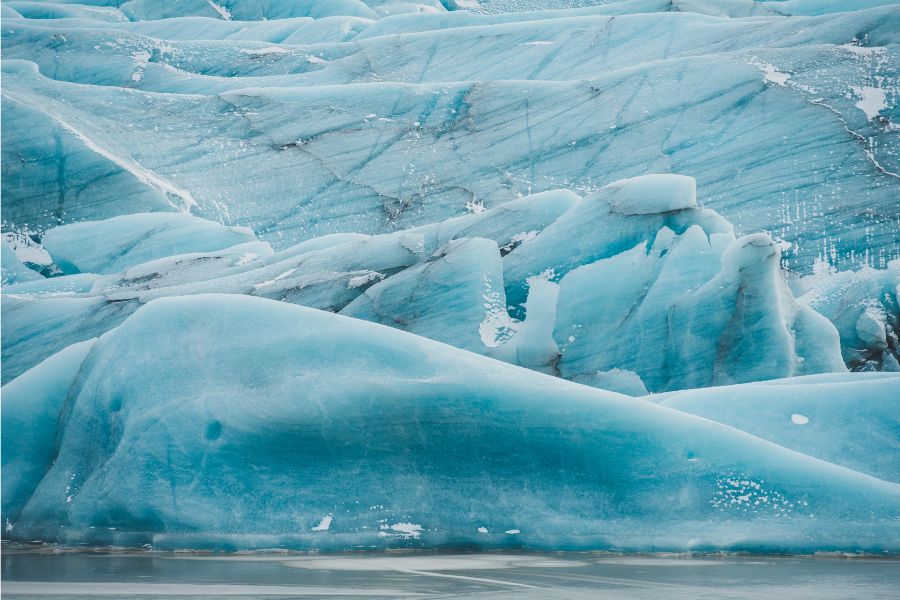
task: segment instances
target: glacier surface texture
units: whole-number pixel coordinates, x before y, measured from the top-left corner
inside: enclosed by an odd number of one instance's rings
[[[461,547],[564,550],[900,553],[900,5],[884,0],[56,0],[2,0],[2,296],[2,509],[5,540],[183,550],[324,550]]]

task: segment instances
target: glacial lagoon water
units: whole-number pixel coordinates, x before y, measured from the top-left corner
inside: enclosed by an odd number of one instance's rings
[[[871,599],[900,597],[900,560],[886,558],[711,555],[619,555],[607,553],[506,553],[502,554],[362,553],[331,555],[269,554],[220,555],[147,552],[67,551],[45,547],[4,547],[2,555],[3,599],[173,598],[431,598],[559,600],[598,598],[649,599],[685,599],[728,598],[751,599]]]

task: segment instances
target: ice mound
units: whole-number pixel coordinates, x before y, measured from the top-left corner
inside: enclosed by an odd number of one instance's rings
[[[890,371],[900,371],[900,300],[900,261],[893,261],[883,270],[865,267],[855,272],[841,272],[810,276],[800,281],[808,290],[799,298],[800,302],[829,318],[838,327],[844,360],[851,369],[857,371],[885,370]]]
[[[661,394],[647,397],[650,401],[726,424],[793,450],[900,484],[900,373],[847,373],[809,376],[733,386]]]
[[[665,175],[651,174],[609,184],[604,189],[610,199],[610,205],[614,211],[627,215],[637,215],[672,212],[696,207],[696,180],[692,177],[681,175]]]
[[[806,551],[827,549],[897,551],[900,486],[784,449],[728,427],[639,400],[580,386],[485,358],[386,327],[278,302],[232,294],[155,300],[95,342],[78,369],[73,368],[89,344],[50,359],[38,368],[56,379],[32,371],[3,389],[3,476],[16,478],[3,498],[8,537],[77,543],[150,544],[158,548],[240,549],[283,546],[310,550],[458,544],[562,549],[693,550],[706,549]],[[28,454],[13,451],[28,439]]]

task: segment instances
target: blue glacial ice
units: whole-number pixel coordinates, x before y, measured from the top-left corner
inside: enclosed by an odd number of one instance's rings
[[[838,330],[825,317],[795,299],[780,267],[780,246],[764,233],[736,238],[731,225],[712,210],[697,208],[693,178],[673,175],[650,175],[613,183],[582,199],[570,191],[545,192],[437,223],[391,234],[324,236],[275,252],[263,241],[250,241],[213,252],[195,252],[154,259],[107,276],[105,266],[154,257],[168,248],[182,250],[243,240],[246,233],[212,225],[196,231],[198,219],[177,214],[137,215],[48,229],[50,255],[71,265],[80,252],[89,254],[80,260],[97,265],[97,274],[76,279],[67,292],[63,277],[9,286],[3,309],[5,382],[67,345],[101,335],[153,298],[214,292],[252,295],[336,312],[385,324],[485,355],[589,385],[637,394],[845,370]],[[115,230],[116,243],[96,244],[93,240]],[[151,226],[157,216],[170,227]]]
[[[3,389],[4,433],[23,429],[22,439],[3,435],[4,446],[32,442],[26,458],[3,447],[4,470],[21,473],[4,496],[4,512],[16,537],[82,543],[229,548],[276,547],[359,548],[461,544],[547,548],[615,548],[632,550],[755,549],[798,551],[838,548],[897,552],[900,486],[778,446],[729,427],[640,400],[579,385],[492,360],[384,326],[280,302],[237,295],[202,295],[153,301],[97,341],[58,354]],[[42,410],[39,422],[23,419],[23,387],[29,403]],[[79,369],[72,365],[90,348]],[[58,422],[49,415],[62,406]],[[55,373],[51,381],[36,371]]]
[[[128,268],[154,259],[187,253],[219,250],[244,242],[257,241],[250,229],[227,228],[210,221],[178,213],[150,213],[126,215],[98,222],[83,222],[50,229],[41,237],[41,244],[64,274],[82,273],[107,274],[120,272]]]
[[[363,18],[333,2],[335,16],[317,20],[227,21],[208,13],[198,39],[186,39],[195,22],[169,19],[122,23],[80,19],[8,19],[4,31],[4,179],[7,228],[44,230],[56,224],[139,212],[184,209],[226,224],[248,226],[276,247],[335,232],[382,233],[460,215],[471,202],[491,207],[531,192],[567,187],[586,194],[619,179],[657,171],[694,175],[705,203],[746,232],[766,230],[785,243],[785,262],[806,273],[817,258],[844,268],[866,263],[881,269],[900,252],[895,234],[898,176],[895,95],[898,17],[892,5],[812,16],[727,18],[700,12],[665,12],[664,3],[613,3],[577,12],[524,13],[484,16],[464,12]],[[325,20],[317,30],[282,44],[291,29],[310,26]],[[233,39],[246,23],[248,39]]]
[[[900,553],[900,362],[900,137],[897,124],[900,11],[888,0],[178,0],[2,0],[2,391],[2,505],[5,539],[180,549],[240,550],[281,547],[309,550],[452,546],[646,550],[854,551]]]
[[[758,383],[674,392],[646,397],[650,401],[726,424],[794,450],[892,482],[900,483],[900,398],[897,392],[900,381],[900,373],[853,373],[819,375],[776,380]]]
[[[819,273],[803,278],[798,282],[804,292],[799,301],[825,316],[835,324],[840,334],[844,360],[854,370],[877,370],[900,371],[897,360],[900,343],[900,260],[889,263],[887,269],[880,270],[864,267],[857,271]]]

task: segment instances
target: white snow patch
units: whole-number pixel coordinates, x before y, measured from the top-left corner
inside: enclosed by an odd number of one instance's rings
[[[223,20],[228,21],[232,20],[232,15],[228,9],[218,4],[212,0],[207,0],[208,4],[221,16]]]
[[[149,64],[151,53],[147,51],[141,51],[132,55],[132,58],[137,64],[136,72],[132,73],[131,80],[135,82],[140,82],[143,78],[145,69]]]
[[[539,46],[554,45],[557,43],[553,41],[538,40],[540,41],[523,42],[522,45],[535,46]]]
[[[254,285],[252,289],[255,290],[265,287],[274,283],[291,275],[291,274],[297,269],[293,268],[280,274],[274,278]]]
[[[809,417],[799,413],[795,413],[791,415],[791,420],[793,424],[800,425],[806,425],[809,421]]]
[[[250,263],[257,259],[259,255],[255,253],[245,253],[236,261],[235,266],[242,266]]]
[[[533,282],[538,281],[552,281],[556,276],[555,269],[551,267],[551,268],[546,269],[540,273],[535,275],[532,275],[526,278],[526,285],[531,286]]]
[[[475,214],[479,214],[485,211],[486,209],[482,201],[469,200],[466,204],[465,208],[468,213]]]
[[[12,232],[4,232],[2,235],[3,240],[15,254],[21,262],[47,266],[52,264],[53,260],[49,253],[39,244],[31,239],[27,234]]]
[[[515,535],[520,533],[522,532],[518,529],[512,529],[504,531],[506,534]]]
[[[328,61],[317,56],[313,55],[308,55],[307,58],[307,62],[314,64],[324,64],[328,62]]]
[[[312,528],[312,531],[329,531],[333,518],[331,514],[329,514],[323,517],[318,525]]]
[[[536,238],[539,233],[539,230],[530,230],[532,231],[521,232],[514,235],[510,238],[509,242],[500,248],[502,251],[510,251],[519,245],[523,244]]]
[[[864,112],[870,121],[878,117],[880,111],[887,108],[887,101],[886,90],[878,87],[866,86],[852,86],[853,93],[860,98],[856,103],[855,106]]]
[[[381,281],[386,277],[382,274],[375,271],[370,271],[364,274],[352,277],[348,280],[348,289],[355,289],[375,281]]]
[[[408,539],[419,539],[420,536],[423,529],[421,525],[407,522],[401,522],[390,525],[390,530],[400,533],[400,537]]]
[[[239,53],[253,57],[290,54],[290,50],[286,48],[275,46],[270,47],[256,48],[248,48],[240,49]]]
[[[489,531],[488,528],[482,526],[477,528],[477,531],[482,534],[486,534],[490,532]]]
[[[751,64],[757,67],[763,74],[764,79],[766,82],[781,86],[785,86],[791,77],[790,74],[778,71],[777,67],[771,64],[763,62],[757,59],[752,59]]]

